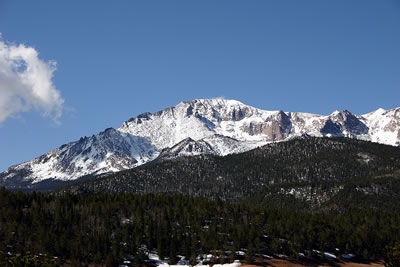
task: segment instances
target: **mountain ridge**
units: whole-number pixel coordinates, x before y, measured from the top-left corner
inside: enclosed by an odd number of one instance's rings
[[[214,99],[197,99],[189,101],[181,102],[175,106],[153,113],[145,112],[124,122],[118,129],[108,128],[102,132],[64,145],[32,160],[12,166],[0,174],[0,185],[11,185],[13,180],[21,180],[36,183],[48,179],[52,179],[64,181],[73,180],[86,175],[99,174],[134,168],[155,159],[162,154],[189,138],[192,143],[185,148],[181,147],[179,153],[170,153],[169,157],[184,155],[208,154],[223,155],[242,152],[274,142],[286,141],[300,136],[331,137],[341,136],[397,146],[400,144],[400,108],[388,110],[381,109],[362,115],[356,115],[347,110],[333,112],[329,115],[323,115],[299,112],[269,111],[246,105],[236,100]]]

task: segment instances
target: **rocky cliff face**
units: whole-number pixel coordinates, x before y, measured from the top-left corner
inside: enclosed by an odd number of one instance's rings
[[[380,109],[364,115],[356,115],[346,110],[342,111],[336,111],[326,116],[306,113],[262,110],[249,106],[235,100],[213,99],[199,99],[182,103],[155,113],[144,113],[125,122],[117,129],[110,128],[93,136],[81,138],[79,141],[71,142],[30,161],[10,167],[4,172],[0,174],[0,185],[11,186],[15,180],[34,183],[49,179],[64,180],[73,180],[85,175],[112,172],[132,168],[154,160],[159,156],[166,158],[203,154],[211,154],[222,155],[246,151],[271,142],[283,141],[302,136],[340,136],[365,140],[397,146],[400,142],[400,108],[389,110]]]

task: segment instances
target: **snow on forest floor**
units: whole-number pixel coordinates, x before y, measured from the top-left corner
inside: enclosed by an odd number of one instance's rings
[[[186,257],[181,256],[180,259],[176,265],[170,265],[168,264],[168,260],[160,260],[157,254],[151,253],[149,253],[148,256],[150,261],[160,267],[171,267],[175,266],[180,267],[187,267],[192,266],[194,265],[190,265],[189,261],[184,258]],[[205,262],[210,260],[212,256],[211,254],[207,255],[203,255],[202,259],[198,256],[197,259],[198,264],[197,264],[193,266],[200,267],[208,267],[211,265],[205,265],[204,266],[203,261]],[[213,267],[237,267],[241,265],[240,261],[236,259],[233,263],[223,264],[213,264]]]
[[[255,259],[257,265],[242,263],[238,260],[236,260],[232,263],[218,264],[212,264],[213,267],[253,267],[263,265],[282,267],[286,266],[289,267],[318,266],[330,266],[353,267],[382,267],[385,265],[381,262],[368,262],[364,263],[351,261],[355,255],[351,254],[341,254],[341,261],[335,254],[326,252],[324,254],[325,260],[312,259],[294,260],[284,255],[276,255],[278,258],[266,255],[258,255]],[[210,267],[209,263],[213,258],[212,254],[202,255],[197,256],[195,265],[191,265],[188,259],[183,256],[177,256],[178,262],[173,265],[169,265],[168,259],[161,260],[156,252],[146,252],[148,258],[148,262],[159,267],[187,267],[191,266],[202,267]],[[131,261],[126,261],[122,266],[130,266]],[[240,251],[236,254],[243,256],[245,252]],[[315,250],[314,253],[321,253]]]

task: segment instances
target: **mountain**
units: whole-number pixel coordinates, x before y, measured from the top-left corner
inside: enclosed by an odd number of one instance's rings
[[[10,167],[0,175],[0,184],[10,188],[25,187],[47,181],[72,181],[84,176],[102,174],[133,168],[154,160],[158,157],[166,159],[175,157],[202,154],[225,155],[247,151],[274,142],[290,140],[294,138],[311,136],[318,137],[348,137],[396,146],[400,145],[400,108],[389,110],[379,109],[373,112],[359,116],[347,111],[336,111],[329,115],[321,115],[297,112],[267,111],[255,108],[234,100],[216,99],[198,99],[192,101],[182,102],[175,106],[153,113],[143,113],[125,122],[117,129],[109,128],[104,131],[90,137],[84,137],[77,141],[69,143],[30,161]]]

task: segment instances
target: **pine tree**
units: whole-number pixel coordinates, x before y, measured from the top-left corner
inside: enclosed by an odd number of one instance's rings
[[[176,264],[177,262],[177,258],[176,243],[174,235],[171,239],[169,254],[169,264],[172,265]]]
[[[386,249],[385,267],[396,267],[400,266],[400,243],[398,242],[395,243],[395,244],[391,246],[387,246]]]

